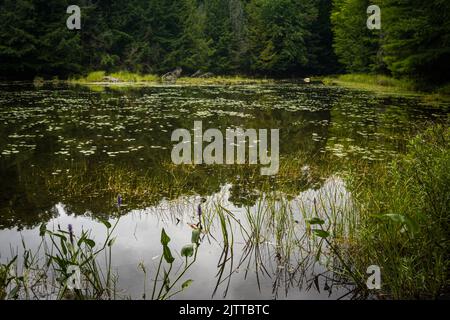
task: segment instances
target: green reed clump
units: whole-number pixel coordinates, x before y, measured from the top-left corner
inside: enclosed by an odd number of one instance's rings
[[[450,222],[450,129],[444,125],[435,125],[410,141],[407,154],[403,155],[388,165],[380,164],[373,167],[364,175],[353,175],[351,184],[358,204],[359,214],[359,224],[355,231],[357,253],[352,252],[354,267],[364,274],[367,267],[375,264],[381,267],[382,292],[392,299],[421,298],[436,298],[444,293],[448,293],[450,281],[450,250],[449,228]]]
[[[111,248],[115,239],[112,235],[117,224],[112,225],[107,221],[102,222],[107,228],[106,237],[102,245],[96,245],[95,241],[90,237],[88,231],[82,231],[78,236],[70,224],[68,230],[63,230],[58,226],[57,230],[48,230],[44,223],[40,228],[41,242],[36,250],[27,249],[26,244],[22,241],[23,249],[21,254],[16,253],[8,263],[0,265],[0,299],[76,299],[80,300],[91,299],[116,299],[116,276],[112,273],[111,256]],[[105,264],[99,263],[99,254],[105,254]]]
[[[16,262],[14,261],[18,258],[17,257],[16,255],[12,260],[5,264],[0,265],[0,300],[3,300],[11,296],[8,292],[8,288],[10,284],[14,279],[14,276],[10,273],[11,269],[11,266]]]
[[[113,226],[107,221],[101,221],[107,229],[105,240],[99,245],[90,237],[90,232],[82,231],[79,236],[73,231],[71,224],[66,232],[58,226],[58,230],[48,230],[45,225],[41,225],[40,232],[42,240],[36,251],[28,250],[23,242],[23,255],[16,254],[7,264],[0,264],[0,300],[33,299],[42,299],[65,300],[69,299],[82,300],[111,300],[120,299],[116,285],[118,275],[113,273],[112,256],[112,247],[115,241],[113,234],[119,220],[119,218]],[[195,263],[201,239],[201,227],[192,231],[191,242],[182,248],[180,255],[184,261],[180,267],[174,268],[175,259],[169,247],[170,238],[163,228],[161,234],[161,242],[163,250],[154,279],[152,299],[163,300],[168,299],[188,288],[194,280],[189,279],[177,286],[187,272]],[[140,262],[139,267],[147,277],[147,270],[144,264]],[[101,254],[105,256],[104,264],[100,263],[99,258]],[[146,299],[146,281],[144,281],[144,291],[143,298]]]

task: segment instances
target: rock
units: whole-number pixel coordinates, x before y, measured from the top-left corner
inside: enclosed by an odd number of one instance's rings
[[[311,82],[311,78],[304,78],[303,82],[304,81],[306,83],[310,83]]]
[[[181,67],[177,67],[176,69],[172,71],[165,74],[161,77],[163,81],[171,82],[175,82],[181,75],[182,73],[182,69]]]

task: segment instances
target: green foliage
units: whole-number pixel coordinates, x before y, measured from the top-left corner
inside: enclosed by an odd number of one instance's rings
[[[394,76],[411,78],[420,82],[425,80],[435,83],[442,83],[448,80],[448,75],[450,71],[450,26],[448,22],[450,18],[450,2],[439,0],[424,1],[416,0],[381,0],[383,16],[383,43],[384,59],[389,69]]]
[[[106,74],[104,71],[96,71],[89,73],[87,77],[86,76],[86,81],[89,82],[95,82],[102,81]]]
[[[406,78],[430,87],[447,83],[450,66],[450,35],[449,19],[450,5],[448,1],[436,0],[426,2],[418,0],[253,0],[147,0],[80,2],[82,30],[68,30],[66,26],[68,0],[39,1],[35,0],[0,1],[0,73],[2,78],[33,79],[37,75],[50,79],[54,76],[64,78],[87,74],[92,71],[102,70],[128,82],[140,81],[133,74],[162,74],[182,66],[184,76],[200,71],[222,75],[233,74],[292,76],[312,74],[328,74],[342,71],[337,58],[347,72],[390,74],[397,78]],[[381,9],[381,30],[369,30],[366,26],[368,5],[378,4]]]
[[[413,0],[379,0],[375,1],[361,0],[333,0],[333,10],[331,18],[333,25],[335,51],[346,71],[356,73],[367,72],[390,73],[397,78],[407,78],[413,80],[423,86],[428,84],[428,87],[447,82],[450,69],[450,27],[448,23],[450,16],[450,2],[440,0],[429,1]],[[366,23],[368,16],[366,12],[367,7],[374,4],[381,8],[381,30],[368,30]]]
[[[333,11],[331,16],[331,20],[333,25],[334,39],[333,45],[340,62],[345,66],[346,71],[356,73],[376,71],[380,70],[380,63],[378,54],[379,50],[380,32],[377,30],[368,30],[366,24],[368,16],[366,12],[367,8],[372,2],[368,0],[333,0]]]
[[[36,299],[47,298],[55,294],[57,299],[115,299],[115,279],[111,269],[111,248],[114,239],[112,235],[117,225],[104,221],[107,230],[105,240],[102,245],[97,245],[88,232],[83,230],[79,236],[71,228],[67,231],[61,229],[53,230],[48,230],[45,224],[41,225],[39,232],[42,240],[37,250],[33,252],[27,248],[23,241],[23,253],[21,257],[17,255],[6,264],[0,264],[0,299]],[[72,275],[74,265],[80,272],[80,289],[69,287],[68,281]],[[105,265],[99,262],[99,254],[105,254]],[[42,292],[38,294],[35,288],[41,288]]]
[[[330,70],[333,66],[329,25],[329,8],[324,0],[281,0],[213,0],[209,1],[193,0],[146,0],[81,2],[81,31],[66,29],[68,0],[39,1],[35,0],[23,0],[17,1],[5,0],[0,3],[0,39],[1,75],[6,78],[32,78],[38,75],[48,78],[57,75],[62,78],[102,70],[111,75],[121,70],[119,79],[127,72],[138,74],[161,74],[182,66],[185,75],[201,71],[224,75],[249,73],[294,74]]]
[[[171,240],[163,228],[161,232],[161,243],[163,247],[163,253],[160,259],[154,280],[154,283],[152,293],[152,299],[161,300],[168,299],[189,287],[193,280],[189,279],[185,281],[177,291],[174,290],[176,285],[196,261],[198,250],[200,243],[200,238],[201,230],[197,229],[193,230],[191,238],[193,243],[183,246],[180,253],[181,257],[185,258],[185,263],[174,276],[174,281],[172,278],[171,272],[172,272],[175,259],[172,255],[168,245]],[[163,266],[163,258],[168,266],[166,270]],[[157,291],[158,281],[161,277],[161,285]],[[141,266],[141,267],[146,275],[146,271],[145,267]],[[164,268],[162,278],[161,275],[161,267]],[[191,256],[192,258],[190,262],[188,260]]]
[[[299,73],[306,68],[309,62],[309,54],[308,41],[311,36],[311,28],[313,23],[317,18],[317,9],[314,1],[276,0],[252,0],[248,6],[250,26],[250,49],[251,59],[250,64],[255,71],[286,74],[295,72]]]
[[[407,154],[392,162],[388,169],[381,164],[365,177],[358,189],[358,200],[360,204],[360,213],[361,225],[357,232],[356,243],[357,252],[351,254],[356,266],[363,274],[368,265],[377,264],[382,269],[383,290],[396,299],[413,298],[436,298],[449,286],[450,224],[450,171],[450,130],[445,125],[434,125],[411,141]]]

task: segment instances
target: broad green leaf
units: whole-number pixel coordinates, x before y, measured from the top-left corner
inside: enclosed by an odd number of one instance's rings
[[[60,239],[60,242],[62,250],[65,256],[67,253],[67,249],[63,240],[64,239]]]
[[[322,238],[326,238],[329,237],[330,234],[327,231],[318,229],[314,229],[313,231],[315,235]]]
[[[91,239],[85,239],[84,241],[88,246],[92,248],[95,247],[95,241],[94,241]]]
[[[326,222],[325,221],[317,217],[315,217],[309,220],[307,220],[309,224],[314,225],[322,225]]]
[[[163,246],[167,246],[171,239],[170,238],[166,233],[163,227],[161,234],[161,243]]]
[[[108,221],[104,219],[101,219],[100,217],[99,221],[106,226],[106,228],[110,229],[111,227],[111,223]]]
[[[194,253],[194,246],[191,244],[187,245],[185,245],[181,250],[181,256],[186,257],[192,257]]]
[[[58,237],[63,240],[66,241],[67,241],[67,237],[64,236],[64,235],[56,233],[52,233],[52,235]]]
[[[19,296],[18,295],[20,289],[20,285],[18,285],[14,287],[11,291],[8,296],[9,299],[15,299]]]
[[[107,245],[109,246],[107,247],[111,247],[114,243],[116,239],[117,238],[113,238],[109,240]]]
[[[405,217],[403,215],[397,214],[385,214],[381,216],[391,219],[389,220],[391,220],[395,222],[404,223],[404,221]]]
[[[171,253],[170,248],[166,245],[164,245],[163,248],[163,253],[164,259],[165,259],[167,263],[171,264],[175,260]]]
[[[169,293],[170,287],[170,279],[169,275],[165,269],[164,270],[164,279],[163,281],[164,287],[167,293],[168,291]]]
[[[194,280],[190,279],[186,281],[182,284],[182,289],[185,289],[191,285],[193,281]]]

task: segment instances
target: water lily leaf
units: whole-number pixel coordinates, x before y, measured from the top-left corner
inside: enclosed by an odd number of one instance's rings
[[[192,257],[194,253],[194,246],[191,244],[184,246],[181,251],[181,256],[186,257]]]
[[[315,235],[321,238],[325,238],[329,237],[330,234],[327,231],[318,229],[314,229],[313,231]]]

